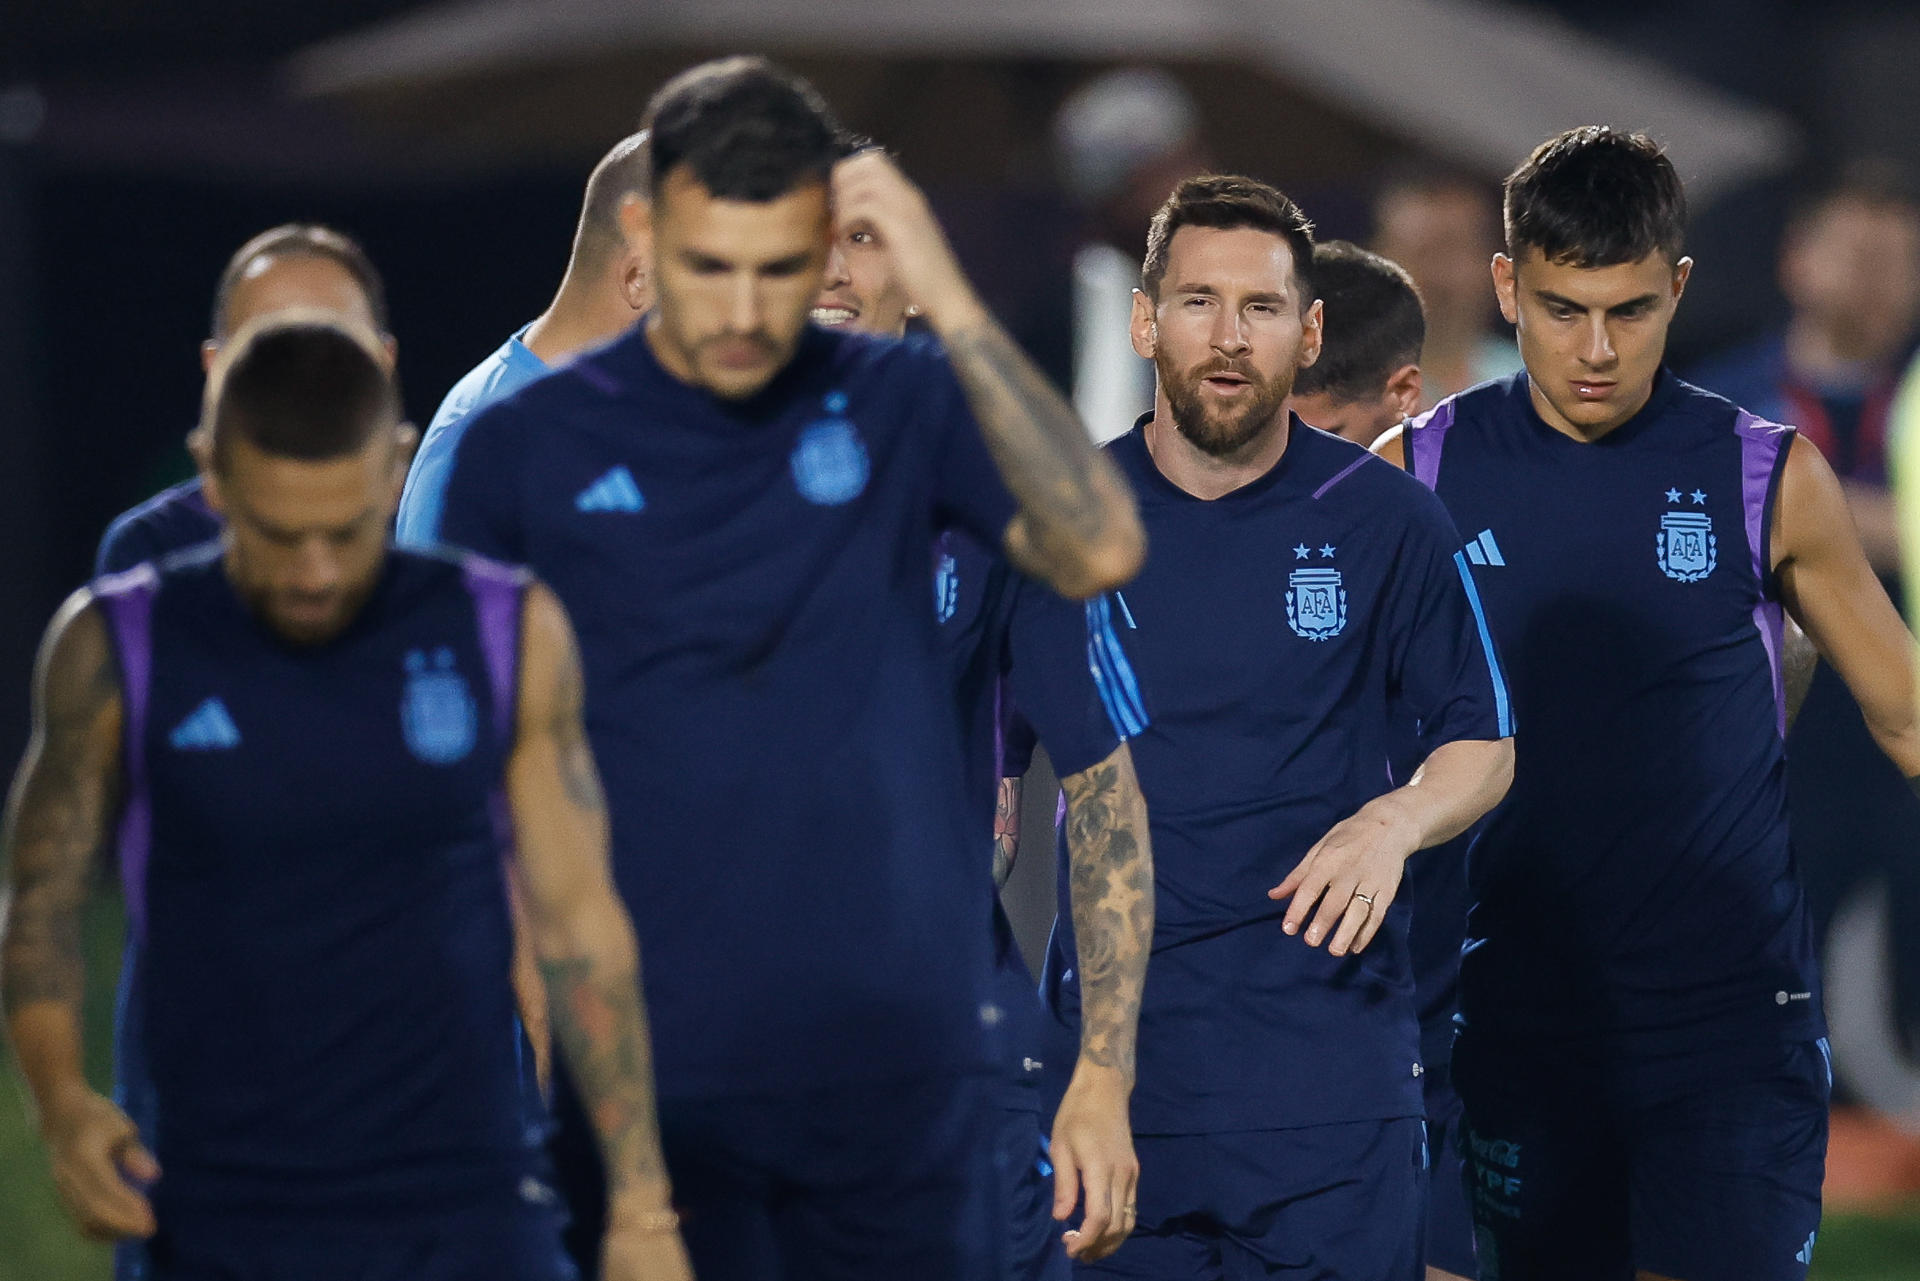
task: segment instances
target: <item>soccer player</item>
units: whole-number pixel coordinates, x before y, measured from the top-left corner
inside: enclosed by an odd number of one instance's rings
[[[387,532],[403,471],[397,391],[376,336],[312,311],[277,313],[233,338],[213,368],[204,414],[206,499],[227,521],[221,542],[94,582],[64,605],[50,627],[36,678],[36,730],[7,809],[11,907],[0,963],[5,1010],[65,1206],[89,1235],[142,1238],[152,1281],[206,1281],[229,1276],[405,1276],[420,1280],[567,1278],[554,1198],[531,1174],[534,1155],[518,1122],[508,969],[511,935],[499,866],[509,850],[519,867],[561,1040],[593,1107],[612,1179],[607,1273],[626,1279],[687,1277],[660,1155],[633,933],[607,874],[605,809],[581,721],[581,675],[567,618],[550,593],[517,571],[480,560],[388,551]],[[115,831],[132,929],[142,941],[147,1054],[161,1122],[149,1151],[122,1110],[91,1091],[82,1077],[79,918],[99,849]]]
[[[1920,773],[1911,640],[1865,560],[1832,469],[1798,434],[1679,381],[1663,365],[1667,332],[1694,264],[1684,254],[1685,199],[1674,165],[1647,136],[1587,126],[1544,142],[1505,182],[1506,249],[1492,269],[1502,313],[1517,326],[1525,371],[1452,398],[1378,446],[1438,492],[1463,532],[1527,729],[1512,795],[1482,830],[1469,863],[1472,905],[1453,1072],[1466,1109],[1482,1274],[1510,1281],[1625,1277],[1755,1281],[1804,1277],[1818,1231],[1830,1077],[1808,911],[1787,839],[1780,625],[1788,611],[1852,689],[1879,744],[1909,777]]]
[[[1138,1008],[1151,935],[1151,857],[1145,810],[1119,724],[1095,719],[1076,727],[1075,741],[1047,743],[1066,796],[1074,907],[1085,958],[1106,958],[1083,983],[1089,1010],[1079,1057],[1049,1143],[1043,1124],[1043,1087],[1047,1067],[1055,1047],[1028,968],[997,895],[992,916],[997,1003],[1002,1011],[1007,1069],[999,1101],[998,1163],[1004,1184],[1009,1279],[1064,1277],[1069,1257],[1092,1260],[1113,1252],[1130,1226],[1121,1215],[1057,1235],[1053,1220],[1069,1216],[1078,1201],[1083,1149],[1110,1149],[1087,1165],[1124,1171],[1111,1200],[1122,1207],[1132,1204],[1134,1168],[1126,1103],[1131,1084]],[[997,554],[957,527],[943,532],[934,544],[934,612],[949,651],[963,738],[968,794],[981,809],[980,834],[989,830],[985,806],[992,804],[993,882],[1003,889],[1017,856],[1021,779],[1032,751],[1031,733],[1011,707],[1008,636],[1019,580]],[[857,223],[837,227],[822,294],[810,314],[817,325],[901,338],[914,311],[891,267],[891,259],[872,226]],[[1126,659],[1109,633],[1118,663]]]
[[[250,239],[232,255],[218,280],[208,336],[199,347],[203,370],[210,371],[228,336],[269,312],[299,307],[324,309],[379,333],[385,362],[392,367],[397,345],[389,332],[383,280],[360,245],[342,232],[317,224],[289,223],[269,229]],[[96,552],[95,574],[120,573],[138,564],[218,537],[222,522],[204,499],[198,474],[121,514],[110,524]],[[197,460],[201,447],[192,433],[188,443]]]
[[[1420,363],[1426,325],[1421,300],[1409,275],[1394,262],[1344,241],[1316,243],[1311,270],[1312,286],[1324,309],[1322,349],[1314,363],[1300,370],[1294,386],[1292,411],[1309,424],[1366,447],[1419,409],[1424,388]]]
[[[591,702],[587,725],[609,785],[616,881],[650,943],[648,999],[660,1028],[663,1135],[696,1264],[704,1279],[769,1275],[759,1244],[774,1241],[773,1276],[938,1278],[981,1275],[998,1253],[991,1221],[989,939],[991,881],[975,850],[946,668],[929,606],[928,548],[939,529],[959,524],[1065,591],[1085,596],[1125,582],[1142,558],[1142,536],[1123,482],[1095,452],[1078,420],[981,307],[921,194],[878,152],[840,161],[839,127],[811,87],[760,59],[723,59],[677,76],[650,103],[651,201],[629,207],[622,225],[651,241],[656,303],[644,325],[470,418],[442,487],[408,497],[440,513],[423,534],[532,562],[578,621]],[[835,218],[874,227],[908,296],[945,347],[824,331],[807,323],[823,281]],[[1105,1223],[1111,1171],[1087,1172],[1087,1216]]]
[[[441,488],[459,438],[458,423],[477,410],[518,390],[583,350],[600,345],[627,330],[652,302],[643,245],[629,240],[621,226],[623,207],[644,201],[649,177],[645,130],[622,139],[596,165],[589,177],[567,267],[554,299],[540,316],[521,328],[449,390],[430,423],[407,479],[408,490]],[[414,525],[430,524],[434,514],[419,503],[407,503],[400,518]],[[405,525],[398,531],[404,540],[417,532]]]
[[[1132,319],[1133,345],[1157,366],[1156,409],[1107,449],[1135,486],[1152,551],[1138,579],[1094,605],[1126,640],[1150,723],[1129,742],[1148,809],[1154,854],[1156,935],[1140,1019],[1133,1121],[1140,1164],[1138,1230],[1094,1275],[1151,1278],[1301,1274],[1421,1281],[1425,1168],[1419,1039],[1399,882],[1408,857],[1459,834],[1501,798],[1512,768],[1511,720],[1452,524],[1433,497],[1358,446],[1304,425],[1286,411],[1296,374],[1321,348],[1322,308],[1309,289],[1310,224],[1286,196],[1249,178],[1215,176],[1181,182],[1154,219]],[[1080,611],[1023,594],[1014,629],[1014,672],[1040,661],[1086,664]],[[1069,1022],[1085,1002],[1064,921],[1051,944],[1043,991]],[[1419,721],[1426,757],[1399,787],[1387,775],[1397,717]],[[1038,697],[1056,679],[1022,689],[1019,702],[1041,731],[1091,710]]]

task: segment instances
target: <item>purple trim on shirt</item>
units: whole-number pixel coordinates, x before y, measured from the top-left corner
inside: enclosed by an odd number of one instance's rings
[[[1778,730],[1784,740],[1786,732],[1786,708],[1783,661],[1784,621],[1780,603],[1770,595],[1769,533],[1767,522],[1774,481],[1785,448],[1791,440],[1794,429],[1767,421],[1742,409],[1737,416],[1735,427],[1742,449],[1742,504],[1745,533],[1750,553],[1750,562],[1759,597],[1751,613],[1767,654],[1775,692]]]
[[[1410,469],[1421,483],[1431,490],[1437,489],[1437,477],[1446,435],[1453,424],[1455,416],[1455,401],[1449,398],[1409,425],[1403,437]]]
[[[495,726],[503,753],[513,742],[521,608],[526,579],[521,572],[477,556],[466,556],[463,561],[463,577],[474,602],[481,650],[486,664]]]
[[[1312,493],[1311,498],[1318,501],[1329,491],[1372,459],[1372,454],[1363,453],[1362,456],[1333,476]]]
[[[583,359],[574,362],[570,367],[581,379],[602,393],[609,396],[618,396],[623,390],[621,382],[611,374],[597,365],[593,360]]]
[[[99,580],[94,587],[95,598],[103,608],[120,664],[123,717],[123,757],[126,791],[117,838],[119,864],[131,932],[136,943],[145,942],[147,922],[145,891],[151,847],[151,792],[148,784],[145,735],[150,700],[152,665],[152,607],[158,585],[158,576],[150,564],[142,564],[126,572]]]

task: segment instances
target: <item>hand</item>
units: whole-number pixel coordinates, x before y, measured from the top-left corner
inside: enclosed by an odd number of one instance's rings
[[[78,1083],[44,1113],[41,1128],[47,1146],[55,1185],[65,1208],[85,1235],[100,1240],[153,1236],[157,1225],[150,1203],[135,1184],[150,1184],[161,1175],[157,1161],[140,1143],[136,1125],[111,1100]]]
[[[864,226],[876,234],[893,274],[923,318],[937,330],[970,323],[985,313],[923,194],[884,152],[869,148],[836,164],[832,181],[835,216],[841,230]]]
[[[1419,848],[1422,833],[1398,805],[1382,797],[1330,830],[1280,884],[1268,892],[1269,899],[1295,898],[1282,923],[1286,934],[1296,935],[1317,901],[1321,906],[1306,930],[1305,943],[1317,947],[1332,932],[1327,951],[1335,957],[1363,951],[1377,934],[1400,883],[1406,859]]]
[[[637,1214],[626,1213],[616,1206],[611,1213],[603,1243],[601,1275],[604,1281],[694,1281],[691,1265],[671,1210],[663,1209]]]
[[[1086,1264],[1104,1258],[1118,1249],[1135,1227],[1138,1163],[1133,1147],[1128,1106],[1131,1084],[1118,1070],[1080,1060],[1056,1116],[1049,1151],[1055,1179],[1054,1219],[1065,1223],[1078,1203],[1084,1206],[1082,1225],[1063,1234],[1068,1257]]]

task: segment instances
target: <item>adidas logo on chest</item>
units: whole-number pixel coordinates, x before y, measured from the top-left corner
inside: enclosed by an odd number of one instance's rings
[[[168,743],[174,750],[192,752],[220,751],[237,748],[243,743],[239,730],[221,697],[213,696],[204,700],[168,733]]]

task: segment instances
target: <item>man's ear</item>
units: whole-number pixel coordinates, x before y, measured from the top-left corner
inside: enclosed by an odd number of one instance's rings
[[[1394,371],[1386,382],[1385,397],[1388,404],[1405,416],[1412,417],[1419,413],[1423,395],[1423,376],[1418,363],[1409,363]]]
[[[1517,286],[1515,264],[1513,260],[1502,252],[1494,256],[1491,262],[1491,270],[1495,293],[1500,312],[1507,323],[1517,325],[1519,317],[1517,302]]]
[[[1310,305],[1303,319],[1303,331],[1298,368],[1305,368],[1314,365],[1322,351],[1324,340],[1324,308],[1322,300],[1316,298]]]
[[[422,436],[416,426],[410,422],[402,422],[397,426],[395,446],[396,494],[403,488]]]
[[[1157,355],[1157,323],[1155,317],[1155,305],[1145,292],[1136,288],[1132,293],[1132,309],[1130,319],[1130,336],[1133,349],[1141,357],[1151,359]]]
[[[210,374],[221,347],[220,343],[210,338],[202,341],[199,348],[203,374]]]

